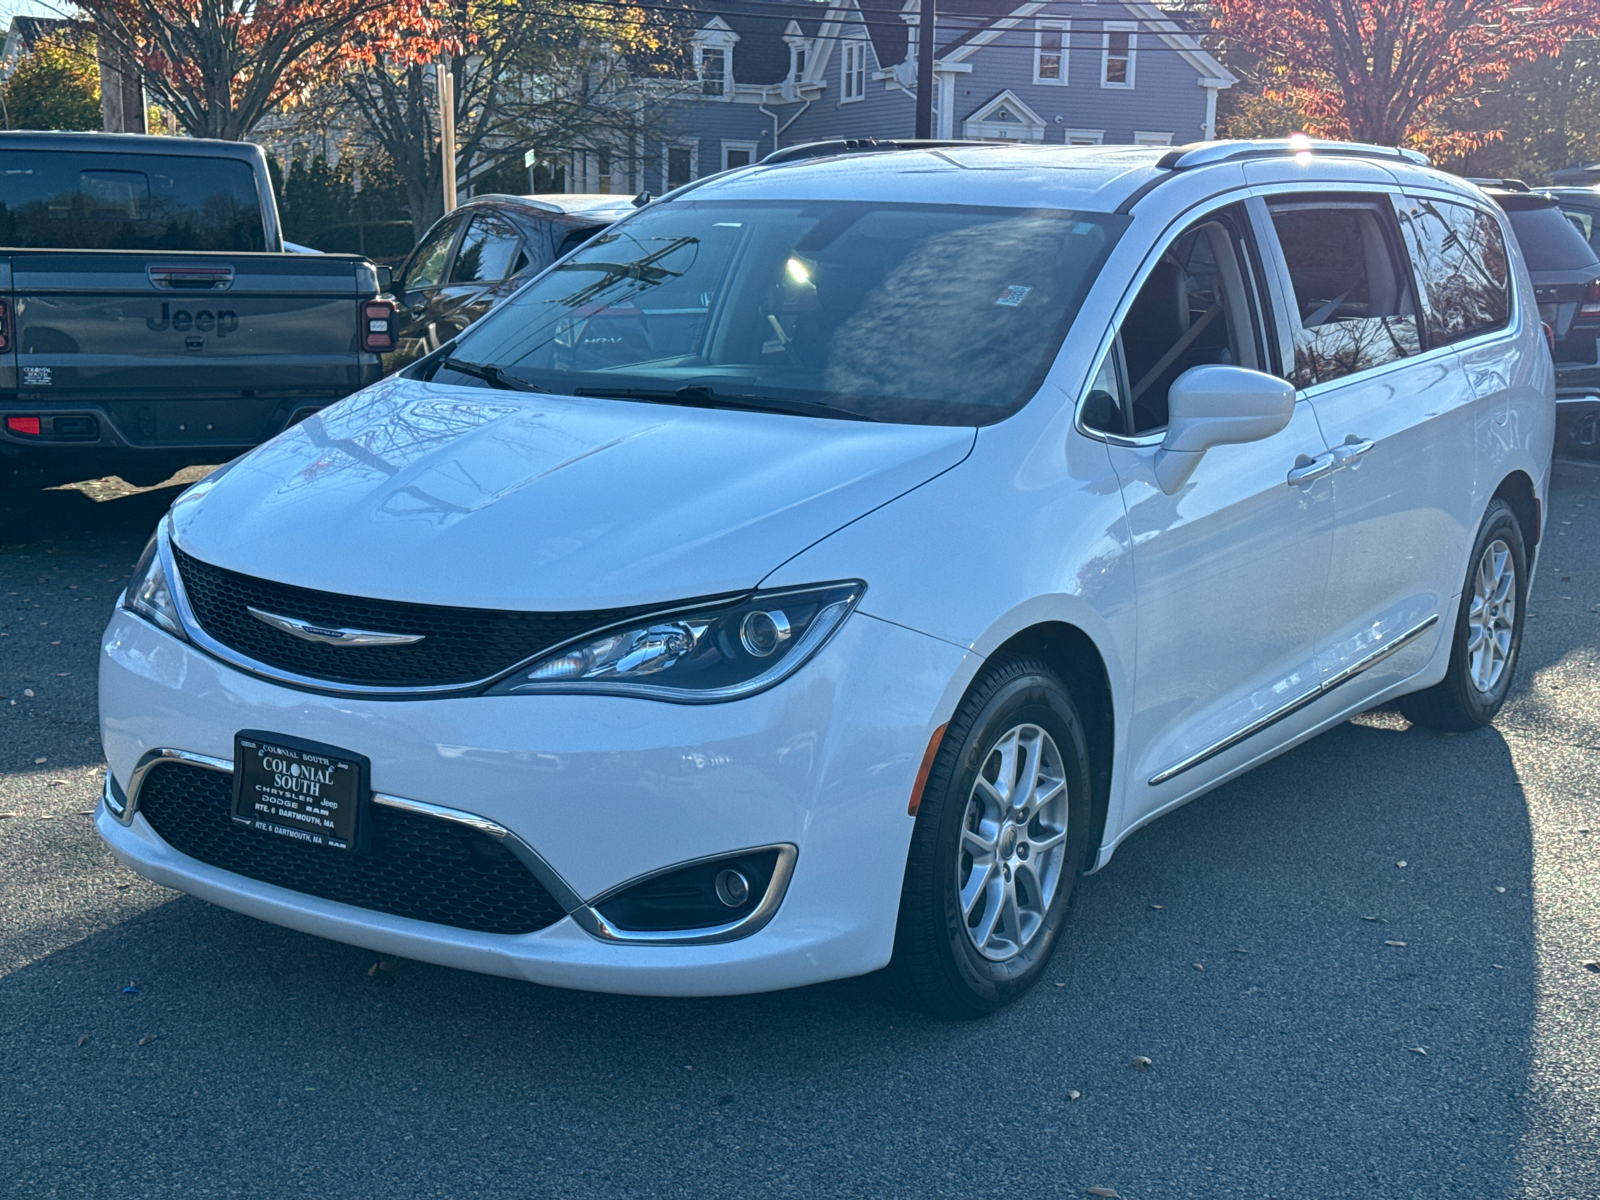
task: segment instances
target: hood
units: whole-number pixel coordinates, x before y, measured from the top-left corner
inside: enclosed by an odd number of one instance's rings
[[[343,594],[422,603],[547,612],[622,607],[746,590],[803,548],[962,461],[974,442],[970,428],[896,425],[505,392],[394,379],[374,386],[282,433],[182,496],[173,508],[173,535],[183,550],[204,561],[256,577]]]

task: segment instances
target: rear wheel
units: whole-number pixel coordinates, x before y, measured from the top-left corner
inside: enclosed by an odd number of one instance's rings
[[[910,1001],[944,1017],[977,1017],[1014,1001],[1042,976],[1067,915],[1089,843],[1089,783],[1085,737],[1070,694],[1048,666],[1022,656],[994,665],[974,686],[951,721],[924,790],[910,849],[891,969]]]
[[[1450,731],[1467,731],[1488,724],[1502,707],[1512,683],[1519,652],[1527,601],[1527,561],[1521,528],[1510,505],[1499,499],[1491,502],[1473,549],[1455,628],[1449,665],[1444,680],[1432,688],[1400,698],[1397,706],[1413,724]]]

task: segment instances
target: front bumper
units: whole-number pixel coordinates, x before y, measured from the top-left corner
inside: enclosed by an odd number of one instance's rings
[[[365,702],[292,690],[237,671],[118,609],[104,636],[100,678],[102,733],[112,776],[123,788],[148,752],[169,746],[227,761],[239,728],[265,729],[346,748],[371,758],[373,790],[482,817],[531,847],[576,901],[592,900],[624,881],[685,861],[756,846],[783,844],[799,848],[787,891],[771,919],[750,936],[705,946],[608,942],[569,917],[530,935],[486,934],[379,913],[280,888],[202,863],[171,848],[138,813],[124,825],[101,803],[95,825],[118,859],[153,880],[258,918],[388,954],[565,987],[657,995],[731,994],[796,986],[875,970],[889,960],[911,826],[905,807],[943,696],[965,657],[960,649],[857,612],[813,662],[775,689],[738,702],[694,707],[617,697],[535,696]]]

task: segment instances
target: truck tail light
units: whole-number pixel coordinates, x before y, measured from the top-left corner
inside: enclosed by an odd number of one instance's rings
[[[362,349],[369,352],[380,353],[394,350],[397,346],[396,307],[392,302],[380,300],[368,300],[360,302],[359,311]]]
[[[0,299],[0,353],[9,352],[12,348],[12,336],[10,302],[4,299]]]
[[[37,416],[10,416],[5,419],[9,433],[31,436],[40,436],[42,432],[41,423],[41,418]]]
[[[1594,280],[1587,285],[1582,303],[1579,312],[1581,316],[1600,316],[1600,280]]]

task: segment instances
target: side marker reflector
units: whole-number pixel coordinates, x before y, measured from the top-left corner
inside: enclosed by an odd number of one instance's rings
[[[915,817],[918,812],[922,796],[948,724],[940,725],[932,734],[918,772],[908,806],[908,815]]]

